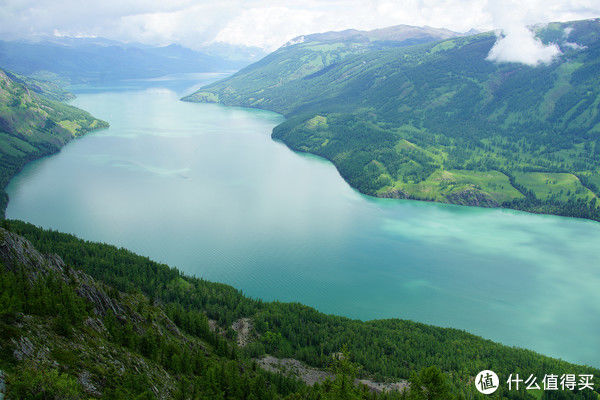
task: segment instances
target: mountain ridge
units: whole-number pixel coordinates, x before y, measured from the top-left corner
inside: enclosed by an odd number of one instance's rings
[[[288,119],[273,129],[273,136],[294,150],[314,153],[332,161],[344,179],[363,193],[383,197],[407,198],[479,206],[499,206],[533,212],[571,216],[600,220],[600,166],[595,153],[600,150],[597,70],[599,63],[600,19],[537,26],[535,33],[542,42],[560,45],[561,55],[552,63],[535,67],[514,63],[495,63],[485,59],[498,39],[493,32],[398,48],[354,48],[336,43],[346,53],[338,57],[331,44],[298,44],[278,50],[256,63],[221,81],[205,86],[183,100],[262,108],[283,113]]]
[[[441,400],[479,398],[471,380],[481,369],[491,368],[504,379],[511,373],[542,375],[549,372],[556,373],[594,374],[596,384],[600,373],[597,368],[580,366],[522,349],[505,346],[452,328],[442,328],[404,320],[359,321],[322,313],[298,303],[264,302],[249,298],[230,286],[187,276],[175,269],[114,246],[81,240],[71,235],[42,229],[20,221],[4,221],[0,234],[0,367],[7,375],[8,394],[27,400],[32,392],[44,390],[56,399],[103,398],[180,398],[248,398],[251,393],[263,399],[296,398],[319,399],[406,399],[408,394],[391,391],[378,394],[361,386],[352,385],[354,377],[390,382],[409,379],[409,388],[424,387],[443,393],[432,398]],[[256,359],[271,366],[285,363],[315,375],[314,367],[336,373],[333,381],[307,386],[288,376],[259,371]],[[239,347],[235,345],[240,319],[252,321],[252,340]],[[503,398],[531,399],[525,391],[509,391],[503,386],[498,391]],[[596,392],[564,392],[564,399],[586,399],[598,396]],[[430,375],[435,377],[434,383],[425,377]],[[289,358],[302,361],[308,368]]]
[[[349,29],[338,31],[331,31],[298,36],[287,42],[284,46],[307,42],[335,42],[344,41],[367,42],[379,41],[388,42],[404,42],[411,39],[413,44],[423,42],[447,39],[453,37],[466,35],[446,29],[434,28],[426,26],[421,27],[409,25],[396,25],[388,27],[366,30]]]
[[[87,83],[105,83],[128,79],[151,78],[177,73],[206,72],[220,72],[238,69],[246,65],[262,54],[255,49],[233,48],[217,44],[207,47],[206,51],[198,51],[176,44],[161,46],[153,46],[136,43],[126,43],[100,38],[49,37],[36,40],[0,41],[0,65],[9,70],[44,81],[59,83],[65,85]]]

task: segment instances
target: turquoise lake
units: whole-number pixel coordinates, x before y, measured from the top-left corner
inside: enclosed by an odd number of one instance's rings
[[[216,74],[139,81],[98,89],[80,88],[74,104],[111,123],[111,127],[71,142],[59,154],[29,164],[10,184],[7,216],[95,240],[122,246],[208,280],[230,283],[252,297],[304,303],[325,312],[367,320],[395,317],[462,329],[505,344],[524,347],[574,362],[600,365],[600,223],[497,209],[484,209],[411,201],[376,199],[361,195],[346,184],[328,161],[294,152],[270,138],[271,129],[284,119],[279,115],[266,111],[182,102],[177,99],[194,88],[220,77]]]

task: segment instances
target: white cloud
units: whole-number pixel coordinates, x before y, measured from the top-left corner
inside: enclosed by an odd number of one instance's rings
[[[573,30],[573,28],[571,27],[567,27],[566,29],[565,27],[563,34],[565,38],[568,38],[572,32]]]
[[[565,42],[564,45],[575,50],[582,50],[587,49],[587,46],[583,46],[573,42]]]
[[[560,48],[555,44],[543,44],[529,27],[534,24],[545,23],[553,21],[564,21],[594,17],[600,14],[600,0],[572,0],[568,2],[557,0],[489,0],[486,9],[492,17],[494,26],[499,29],[498,39],[488,54],[487,60],[499,62],[512,62],[521,63],[533,66],[550,63],[561,54]]]
[[[319,29],[319,22],[323,16],[322,12],[302,9],[293,9],[286,7],[269,7],[267,8],[256,8],[245,11],[230,21],[215,37],[214,41],[241,44],[251,46],[262,47],[269,50],[274,50],[282,45],[282,38],[291,38],[313,32],[312,29]]]
[[[533,23],[588,18],[600,15],[600,0],[522,0],[516,3],[509,0],[192,0],[172,0],[161,2],[154,0],[104,0],[100,2],[89,0],[0,0],[0,39],[30,38],[42,35],[52,35],[55,31],[68,36],[99,36],[122,41],[136,41],[151,44],[177,43],[190,47],[196,47],[215,41],[225,41],[232,44],[253,45],[269,49],[278,47],[294,37],[311,33],[352,28],[371,29],[399,24],[424,25],[464,32],[472,28],[483,30],[502,28],[507,32],[507,23],[516,15],[520,26]]]
[[[555,44],[544,45],[540,39],[536,38],[531,30],[523,26],[513,26],[503,30],[503,32],[499,34],[496,42],[490,51],[487,57],[488,60],[498,62],[510,62],[521,63],[533,66],[551,63],[555,58],[561,54],[559,47]]]

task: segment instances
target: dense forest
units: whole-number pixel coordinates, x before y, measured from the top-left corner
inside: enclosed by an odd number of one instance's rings
[[[588,373],[600,376],[597,369],[575,365],[526,350],[504,346],[461,331],[401,320],[361,321],[323,314],[309,307],[293,303],[265,302],[249,298],[232,287],[187,276],[175,269],[113,246],[81,240],[71,235],[41,229],[21,221],[5,221],[1,237],[0,307],[3,311],[0,327],[1,368],[8,373],[9,393],[20,394],[16,398],[34,398],[29,388],[35,387],[64,396],[44,398],[80,398],[83,392],[92,397],[115,398],[285,398],[341,399],[390,397],[426,399],[479,398],[470,380],[481,370],[494,369],[504,381],[509,374]],[[335,372],[336,379],[308,387],[292,377],[262,371],[254,361],[265,354],[299,359],[309,365]],[[436,396],[424,394],[417,390],[379,394],[351,384],[356,376],[384,382],[408,379],[412,388],[425,388]],[[241,318],[248,318],[253,322],[252,339],[245,347],[237,347],[232,323]],[[516,392],[501,388],[496,398],[537,399],[543,393]],[[590,390],[577,393],[563,392],[564,398],[595,398],[599,395]],[[42,257],[34,248],[42,253],[58,255]],[[220,328],[211,327],[210,320]]]
[[[87,112],[56,100],[69,99],[72,95],[55,85],[19,75],[6,72],[0,69],[0,214],[4,215],[8,199],[4,189],[12,177],[28,162],[56,152],[70,140],[92,130],[109,126],[106,122],[96,119]]]
[[[301,43],[283,48],[225,80],[207,86],[183,100],[211,102],[262,108],[283,113],[288,119],[274,129],[273,136],[295,150],[317,154],[331,160],[349,183],[364,193],[382,197],[405,198],[489,207],[507,207],[534,212],[555,214],[600,220],[600,88],[600,19],[550,24],[534,29],[543,43],[557,43],[562,53],[553,63],[533,66],[516,63],[495,63],[485,59],[497,39],[493,33],[454,38],[439,42],[398,48],[357,49],[330,41]]]

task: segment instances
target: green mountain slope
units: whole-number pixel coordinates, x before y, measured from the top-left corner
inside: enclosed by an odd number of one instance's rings
[[[181,331],[167,314],[171,308],[154,305],[150,299],[138,292],[123,293],[62,262],[59,257],[42,255],[25,239],[0,228],[0,303],[1,307],[0,332],[0,368],[6,371],[7,399],[79,399],[102,398],[110,399],[233,398],[275,399],[298,389],[300,385],[295,381],[257,370],[249,361],[236,360],[234,347],[227,340],[209,330],[208,321],[203,314],[189,313],[185,316],[186,331]]]
[[[9,389],[25,393],[29,387],[45,387],[53,391],[67,391],[71,394],[60,398],[105,398],[157,398],[266,399],[277,398],[338,399],[379,398],[376,394],[348,384],[349,371],[358,369],[358,376],[380,380],[410,378],[411,384],[426,385],[424,377],[443,370],[435,387],[445,393],[430,399],[479,398],[471,380],[481,369],[492,368],[504,382],[510,373],[542,375],[550,373],[600,374],[598,369],[574,365],[525,350],[504,346],[461,331],[401,320],[361,321],[323,314],[303,305],[260,301],[248,298],[232,287],[185,276],[175,269],[110,245],[87,242],[66,234],[44,230],[19,221],[7,221],[4,225],[11,231],[0,230],[0,368],[6,372]],[[293,357],[315,367],[334,369],[339,374],[335,382],[308,387],[292,379],[260,371],[252,360],[267,353],[279,357]],[[248,344],[238,348],[234,343],[237,335],[235,322],[243,318],[251,323]],[[531,399],[525,391],[508,393],[504,387],[497,398]],[[598,392],[584,391],[580,393],[565,392],[563,398],[598,398]],[[348,364],[340,366],[333,356],[346,347]],[[387,398],[401,397],[399,393],[388,393]]]
[[[211,101],[273,109],[281,112],[284,108],[289,109],[294,101],[307,102],[305,97],[312,88],[300,93],[293,93],[288,90],[288,85],[307,80],[310,87],[312,80],[335,68],[343,61],[353,56],[383,49],[400,48],[417,44],[433,42],[460,34],[446,30],[399,25],[394,27],[369,31],[350,30],[301,36],[292,40],[275,52],[247,67],[225,80],[208,86],[185,98],[189,101]],[[273,99],[279,93],[285,98]]]
[[[600,189],[600,19],[554,24],[537,29],[537,34],[545,43],[556,42],[563,53],[552,64],[534,67],[515,63],[495,63],[485,60],[497,37],[488,33],[410,47],[349,50],[347,54],[328,63],[317,63],[307,57],[307,46],[324,46],[299,44],[285,47],[227,79],[205,87],[183,99],[270,109],[284,114],[289,119],[274,129],[273,136],[295,150],[314,153],[331,160],[349,183],[364,193],[382,197],[406,198],[491,207],[497,206],[600,220],[598,201]],[[342,45],[327,43],[329,48]]]
[[[69,92],[62,86],[55,82],[47,80],[41,80],[12,72],[4,71],[7,76],[13,81],[23,85],[35,93],[43,96],[48,99],[58,101],[66,101],[76,98],[73,94]]]
[[[75,107],[45,97],[49,95],[55,98],[63,98],[67,94],[52,86],[41,85],[36,81],[16,75],[8,74],[0,69],[0,188],[4,188],[12,177],[16,173],[28,162],[56,152],[70,140],[92,130],[109,126],[106,122],[96,119],[88,113]],[[0,210],[3,215],[8,200],[5,192],[1,191]]]

